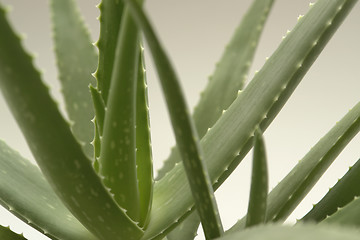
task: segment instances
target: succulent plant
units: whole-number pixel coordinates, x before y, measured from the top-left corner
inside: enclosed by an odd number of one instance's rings
[[[194,239],[200,222],[206,239],[357,239],[360,213],[359,160],[339,181],[308,213],[293,226],[282,225],[344,148],[360,130],[360,102],[356,105],[323,136],[276,187],[269,192],[267,157],[263,134],[275,118],[330,39],[357,1],[353,0],[320,0],[310,5],[308,13],[300,17],[294,29],[286,34],[279,46],[249,83],[245,82],[263,28],[274,0],[254,0],[234,34],[193,112],[189,110],[176,73],[164,48],[142,8],[142,0],[102,0],[100,4],[100,37],[94,47],[73,0],[50,0],[56,60],[68,117],[63,116],[56,102],[52,99],[39,71],[34,67],[33,58],[23,49],[21,39],[7,21],[7,11],[0,3],[0,89],[26,140],[39,167],[32,164],[4,142],[0,140],[0,203],[16,216],[51,239],[65,240],[96,239],[105,240]],[[144,50],[151,54],[162,88],[177,144],[155,178],[153,170]],[[253,148],[251,187],[247,214],[225,232],[219,213],[214,193],[236,168]],[[0,239],[26,239],[9,228],[0,227]]]

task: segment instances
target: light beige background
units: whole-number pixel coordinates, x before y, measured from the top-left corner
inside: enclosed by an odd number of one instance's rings
[[[360,36],[358,29],[360,20],[360,5],[358,4],[330,42],[272,125],[265,134],[269,164],[270,186],[276,185],[307,151],[353,106],[360,100],[360,76],[359,72]],[[247,0],[198,0],[194,1],[186,0],[147,0],[146,8],[178,72],[191,109],[196,105],[200,92],[207,83],[207,77],[212,73],[216,61],[220,58],[222,51],[251,1]],[[4,4],[10,4],[14,7],[10,17],[17,31],[26,35],[25,47],[37,55],[36,64],[43,72],[44,79],[52,88],[53,96],[62,104],[57,81],[57,73],[53,58],[48,8],[46,0],[0,0]],[[275,3],[259,45],[254,64],[250,73],[250,80],[255,70],[260,69],[266,59],[277,47],[286,31],[293,28],[299,14],[305,14],[310,1],[296,0],[279,0]],[[165,106],[151,62],[148,57],[147,66],[150,100],[152,135],[154,151],[155,168],[162,166],[162,160],[166,158],[174,141]],[[228,228],[246,212],[249,187],[250,160],[248,157],[216,194],[224,227]],[[327,191],[328,187],[332,186],[360,156],[360,137],[356,137],[341,155],[318,184],[289,219],[289,222],[293,222],[309,210]],[[0,95],[0,137],[28,158],[33,159],[20,133],[10,114],[2,97]],[[99,0],[77,0],[95,43],[98,37],[98,22],[95,18],[100,14],[95,6]],[[36,231],[26,228],[25,224],[16,220],[4,210],[0,210],[0,225],[10,225],[15,231],[22,232],[30,239],[45,240]],[[201,235],[197,239],[204,239]]]

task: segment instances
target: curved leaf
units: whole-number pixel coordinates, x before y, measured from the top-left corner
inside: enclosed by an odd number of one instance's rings
[[[273,0],[255,0],[243,18],[240,24],[234,33],[231,40],[225,50],[222,57],[216,67],[215,71],[203,93],[200,96],[200,100],[194,110],[193,116],[194,122],[200,138],[204,136],[208,128],[213,126],[215,122],[221,115],[223,109],[227,109],[237,96],[239,90],[243,89],[251,63],[255,53],[256,48],[266,21],[273,4]],[[198,226],[195,222],[201,223],[196,211],[193,212],[187,219],[179,225],[178,229],[175,229],[167,236],[169,240],[184,239],[194,239]],[[181,161],[177,147],[171,149],[170,155],[164,163],[163,167],[159,170],[156,179],[159,180],[174,167],[176,163]],[[189,235],[184,236],[185,232]]]
[[[38,168],[22,157],[16,152],[7,146],[4,142],[0,141],[0,204],[2,205],[25,222],[41,232],[54,239],[72,239],[76,240],[89,239],[95,240],[96,238],[86,229],[82,225],[69,211],[55,194],[46,180]]]
[[[242,156],[251,148],[251,135],[259,123],[263,131],[274,118],[321,51],[353,5],[354,1],[339,0],[335,1],[319,0],[311,9],[308,14],[301,18],[293,31],[289,33],[272,56],[268,60],[250,83],[216,123],[212,129],[208,131],[201,141],[207,166],[215,189],[223,182],[240,161]],[[156,237],[160,238],[165,235],[172,225],[177,225],[184,214],[188,213],[193,205],[193,203],[188,185],[184,184],[186,178],[182,164],[178,164],[163,178],[155,184],[152,214],[152,219],[145,233],[144,238]],[[240,158],[235,158],[241,148],[246,150],[240,152]],[[288,92],[285,90],[289,86]],[[228,168],[232,168],[227,173]],[[161,235],[157,234],[163,231]]]
[[[137,24],[141,28],[150,47],[151,51],[157,70],[165,97],[176,140],[181,156],[194,201],[198,211],[202,224],[206,238],[211,239],[222,235],[223,230],[216,203],[210,179],[202,155],[202,151],[200,147],[198,137],[192,120],[189,114],[188,108],[181,89],[179,81],[173,68],[167,56],[159,42],[151,26],[139,5],[134,0],[126,0],[127,5],[132,14],[132,16]]]
[[[6,20],[4,11],[0,8],[0,31],[3,35],[0,39],[0,88],[36,160],[46,178],[58,196],[77,219],[90,231],[101,239],[120,239],[125,237],[129,239],[137,239],[142,236],[143,232],[125,213],[114,201],[108,190],[104,188],[101,180],[94,170],[89,160],[84,154],[80,146],[72,134],[68,125],[61,115],[55,102],[51,99],[48,90],[41,80],[39,72],[35,69],[29,56],[22,48],[19,39],[14,33]]]
[[[221,115],[223,110],[228,108],[237,96],[239,90],[243,89],[251,63],[255,53],[256,47],[261,35],[264,26],[271,8],[273,4],[273,0],[256,0],[251,6],[238,27],[235,31],[220,60],[208,84],[203,92],[200,96],[200,100],[194,110],[193,116],[194,122],[200,138],[204,137],[209,127],[210,129]],[[173,148],[168,159],[164,162],[164,166],[159,170],[156,179],[159,180],[169,171],[173,168],[176,163],[181,161],[177,148]]]
[[[267,221],[284,221],[287,217],[312,188],[322,175],[345,147],[360,130],[360,103],[359,103],[349,112],[323,137],[319,141],[290,172],[270,193],[268,197],[267,216]],[[238,221],[229,231],[232,231],[243,228],[245,219]]]

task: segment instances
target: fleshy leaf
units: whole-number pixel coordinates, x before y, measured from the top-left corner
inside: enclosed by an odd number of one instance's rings
[[[211,179],[216,189],[235,168],[252,145],[251,141],[253,132],[259,123],[262,131],[270,124],[302,78],[347,14],[353,5],[354,1],[336,0],[338,1],[319,0],[299,22],[293,31],[287,35],[273,55],[267,60],[263,67],[249,84],[202,139],[201,143]],[[153,205],[151,216],[152,218],[143,238],[162,237],[182,220],[184,215],[190,211],[193,205],[189,187],[186,183],[186,177],[181,163],[176,166],[163,178],[155,183]],[[240,157],[235,157],[238,153],[241,148]]]
[[[194,201],[198,211],[206,238],[211,239],[222,235],[223,230],[216,203],[210,179],[202,155],[202,151],[200,147],[198,137],[192,120],[189,114],[188,108],[183,94],[180,85],[178,78],[164,50],[160,44],[147,18],[139,5],[134,0],[125,0],[134,20],[143,32],[151,51],[160,80],[167,105],[176,140],[181,156]]]
[[[150,124],[149,115],[149,110],[147,89],[145,64],[144,59],[143,49],[141,46],[138,68],[138,75],[136,107],[136,153],[137,173],[137,177],[139,182],[140,204],[140,223],[146,226],[150,220],[148,217],[150,213],[152,202],[154,178],[153,177],[152,151],[151,146]]]
[[[350,141],[360,130],[360,102],[355,107],[324,136],[304,157],[290,172],[270,193],[268,197],[267,216],[267,221],[284,221],[287,217],[312,188],[322,175],[345,147]],[[232,227],[230,231],[243,228],[244,223],[244,219],[241,219],[236,225]]]
[[[261,132],[258,128],[255,132],[254,143],[253,163],[252,168],[251,186],[246,224],[246,227],[250,227],[256,225],[265,223],[266,212],[266,208],[268,189],[268,181],[267,164],[265,146]]]
[[[234,34],[217,66],[213,75],[205,90],[200,96],[200,100],[194,110],[193,116],[194,122],[200,138],[204,136],[208,128],[212,127],[215,122],[221,115],[222,109],[227,109],[237,96],[238,90],[242,90],[261,34],[266,21],[273,4],[273,0],[255,0],[242,20],[239,26],[235,31]],[[196,220],[200,221],[196,211],[189,216],[190,220],[186,220],[180,224],[179,229],[174,229],[168,236],[169,240],[184,239],[184,231],[188,233],[187,239],[193,239],[196,235],[197,227]],[[158,171],[157,180],[161,179],[164,175],[174,167],[176,163],[181,161],[178,150],[175,146],[171,151],[169,158],[165,161],[163,167]]]
[[[70,128],[59,112],[56,104],[51,98],[48,90],[42,82],[40,74],[34,67],[30,57],[23,49],[19,39],[12,30],[5,17],[5,13],[0,7],[0,31],[3,35],[0,39],[0,87],[4,97],[28,144],[40,168],[55,192],[73,214],[88,230],[101,239],[121,239],[125,237],[129,239],[137,239],[143,235],[143,231],[126,214],[116,203],[94,170],[89,160],[83,152],[81,147],[71,132]]]
[[[247,230],[243,231],[239,231],[231,234],[228,234],[221,238],[216,239],[219,240],[231,240],[235,239],[250,240],[259,240],[263,239],[270,240],[302,240],[306,239],[309,240],[354,240],[358,239],[359,233],[357,230],[348,228],[342,228],[334,226],[324,226],[312,225],[306,224],[308,225],[298,225],[294,227],[278,225],[268,225],[251,228]]]
[[[214,73],[204,91],[201,95],[198,103],[194,110],[193,116],[194,122],[200,138],[204,137],[209,127],[210,129],[221,115],[223,110],[228,108],[237,96],[239,90],[243,89],[252,60],[254,56],[257,44],[260,38],[261,33],[273,3],[273,0],[256,0],[252,5],[236,30],[216,68]],[[158,171],[157,180],[161,179],[165,174],[173,168],[176,163],[181,161],[177,148],[173,148],[169,157],[164,163],[164,166]]]
[[[93,102],[95,112],[96,120],[97,124],[96,122],[97,129],[98,127],[99,135],[101,136],[103,135],[103,131],[105,115],[105,104],[102,99],[101,94],[98,90],[91,85],[89,86]]]
[[[338,209],[343,207],[350,202],[356,197],[360,196],[360,184],[359,186],[360,178],[360,160],[358,160],[349,170],[329,191],[318,203],[314,205],[313,209],[306,214],[300,221],[305,222],[310,221],[319,222],[336,212]]]
[[[71,124],[71,128],[75,137],[82,143],[84,151],[89,158],[93,160],[93,148],[90,143],[94,137],[94,127],[91,121],[94,116],[94,112],[90,92],[88,88],[89,84],[96,84],[95,78],[91,74],[95,71],[97,63],[97,57],[95,49],[91,42],[88,32],[80,18],[80,15],[73,0],[51,0],[51,6],[53,27],[55,48],[56,57],[60,80],[62,87],[62,92],[65,100],[66,108]]]
[[[123,208],[127,210],[127,214],[135,221],[138,222],[140,218],[140,204],[136,164],[136,134],[135,130],[136,120],[136,95],[137,75],[139,52],[139,40],[137,28],[127,9],[125,7],[123,14],[122,22],[115,54],[111,84],[107,105],[107,110],[105,114],[104,127],[101,143],[101,149],[99,161],[99,172],[104,178],[104,183],[112,192],[117,203]]]
[[[178,240],[189,239],[189,240],[193,239],[197,236],[197,232],[199,227],[200,220],[199,216],[195,210],[193,210],[189,216],[183,221],[173,230],[166,236],[168,240]]]
[[[359,219],[360,211],[360,199],[359,197],[355,197],[349,204],[345,205],[345,207],[341,208],[338,209],[334,214],[320,222],[320,224],[335,224],[343,226],[353,227],[357,227],[357,229],[360,225],[360,217]]]
[[[91,233],[84,228],[62,203],[53,191],[38,168],[22,157],[16,152],[7,146],[4,142],[0,141],[0,203],[19,218],[41,232],[52,238],[61,239],[75,239],[79,240],[86,239],[96,239]]]
[[[102,0],[99,6],[100,12],[100,36],[98,42],[96,44],[99,50],[99,61],[98,68],[95,74],[98,84],[98,89],[101,93],[105,104],[107,103],[114,62],[115,60],[115,51],[118,38],[119,31],[124,8],[122,0]]]
[[[0,225],[0,239],[5,240],[26,240],[22,234],[18,234],[14,232],[8,227],[4,227]]]

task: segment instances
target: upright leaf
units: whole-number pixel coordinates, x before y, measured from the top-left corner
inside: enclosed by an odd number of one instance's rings
[[[116,49],[114,66],[111,81],[111,85],[107,105],[107,110],[105,114],[103,135],[101,142],[101,149],[99,161],[99,172],[104,178],[104,183],[112,192],[117,203],[123,208],[127,210],[127,213],[133,220],[138,222],[140,217],[140,205],[135,153],[136,145],[135,135],[136,113],[136,93],[139,46],[138,32],[135,24],[126,8],[125,7],[120,31],[118,37],[118,41]]]
[[[360,102],[356,106],[323,137],[319,141],[289,173],[270,193],[268,198],[267,215],[267,221],[284,221],[287,217],[310,190],[340,153],[350,141],[360,130]],[[243,228],[244,224],[244,219],[243,219],[230,229],[232,231]]]
[[[251,136],[257,125],[261,123],[261,130],[265,130],[274,118],[317,57],[356,1],[350,0],[339,0],[335,1],[325,0],[319,0],[311,9],[308,14],[301,19],[292,32],[288,34],[275,52],[268,60],[250,83],[221,117],[210,131],[202,138],[201,143],[211,179],[214,184],[215,190],[233,170],[251,147]],[[182,164],[178,164],[163,178],[155,183],[153,205],[151,216],[152,219],[143,237],[162,237],[182,220],[189,211],[193,205],[189,186],[184,184],[186,178]],[[235,159],[241,148],[240,157]]]
[[[151,208],[153,191],[153,181],[154,183],[153,174],[152,155],[151,142],[150,127],[149,110],[147,90],[146,75],[144,56],[144,50],[141,46],[138,68],[138,75],[136,107],[136,152],[137,174],[139,183],[140,205],[140,223],[146,226],[150,220],[148,216],[149,216]]]
[[[123,4],[122,0],[102,0],[99,6],[100,12],[100,36],[98,42],[96,44],[99,50],[99,61],[98,68],[95,75],[98,83],[98,90],[101,92],[104,102],[107,103],[114,62],[115,60],[115,51],[118,38],[119,31],[121,24],[123,12]]]
[[[213,75],[204,91],[200,96],[200,100],[194,110],[193,117],[198,133],[201,139],[205,134],[208,128],[212,127],[215,122],[222,114],[222,110],[227,109],[237,96],[239,90],[243,89],[252,60],[263,28],[273,4],[273,0],[255,0],[243,18],[239,26],[235,31],[218,64]],[[196,211],[183,222],[167,236],[169,240],[183,239],[186,232],[187,234],[187,239],[194,239],[198,226],[197,222],[201,222]],[[176,163],[181,161],[177,147],[171,149],[170,157],[164,163],[163,167],[158,171],[157,180],[161,179],[164,175],[174,167]]]
[[[155,63],[165,97],[177,144],[178,144],[184,167],[191,190],[202,224],[206,238],[211,239],[222,235],[223,231],[215,200],[213,191],[208,173],[202,157],[202,153],[199,144],[197,134],[190,116],[188,110],[177,76],[167,56],[159,42],[146,16],[138,4],[133,0],[125,0],[133,17],[137,24],[141,28],[148,43]]]
[[[89,239],[97,239],[88,231],[82,225],[69,211],[54,192],[38,168],[22,157],[16,152],[7,146],[4,142],[0,141],[0,204],[26,223],[53,239],[72,239],[76,240]]]
[[[223,110],[226,110],[235,99],[237,97],[238,91],[243,89],[245,81],[255,53],[256,47],[261,35],[265,23],[273,3],[273,0],[255,0],[242,20],[240,24],[234,33],[231,40],[227,46],[207,86],[204,91],[200,96],[200,100],[194,110],[193,116],[194,122],[200,138],[204,137],[209,127],[210,129],[221,115]],[[181,161],[177,148],[173,148],[169,157],[164,163],[164,166],[158,171],[157,180],[161,179],[165,174],[173,168],[176,163]]]
[[[73,133],[83,147],[85,153],[91,160],[93,157],[93,149],[90,143],[94,138],[94,127],[91,121],[94,116],[94,112],[92,104],[90,92],[88,88],[89,84],[96,84],[95,78],[91,74],[95,71],[97,63],[97,57],[94,46],[92,44],[87,30],[84,25],[76,8],[74,0],[51,0],[51,7],[56,58],[62,89],[68,115],[70,119]]]
[[[250,195],[249,199],[248,212],[246,222],[246,227],[250,227],[256,225],[265,223],[266,212],[266,208],[268,189],[268,178],[266,158],[265,145],[263,140],[261,131],[258,128],[255,132],[253,161],[251,182]]]
[[[5,13],[0,7],[0,30],[2,34],[0,40],[0,87],[4,97],[8,104],[39,166],[56,193],[66,206],[81,223],[100,239],[137,239],[143,235],[143,231],[118,206],[110,194],[104,187],[100,179],[94,170],[89,160],[84,154],[79,144],[71,132],[69,127],[57,108],[56,103],[52,100],[46,87],[42,82],[39,72],[35,69],[29,56],[23,49],[18,38],[9,25],[5,17]]]

